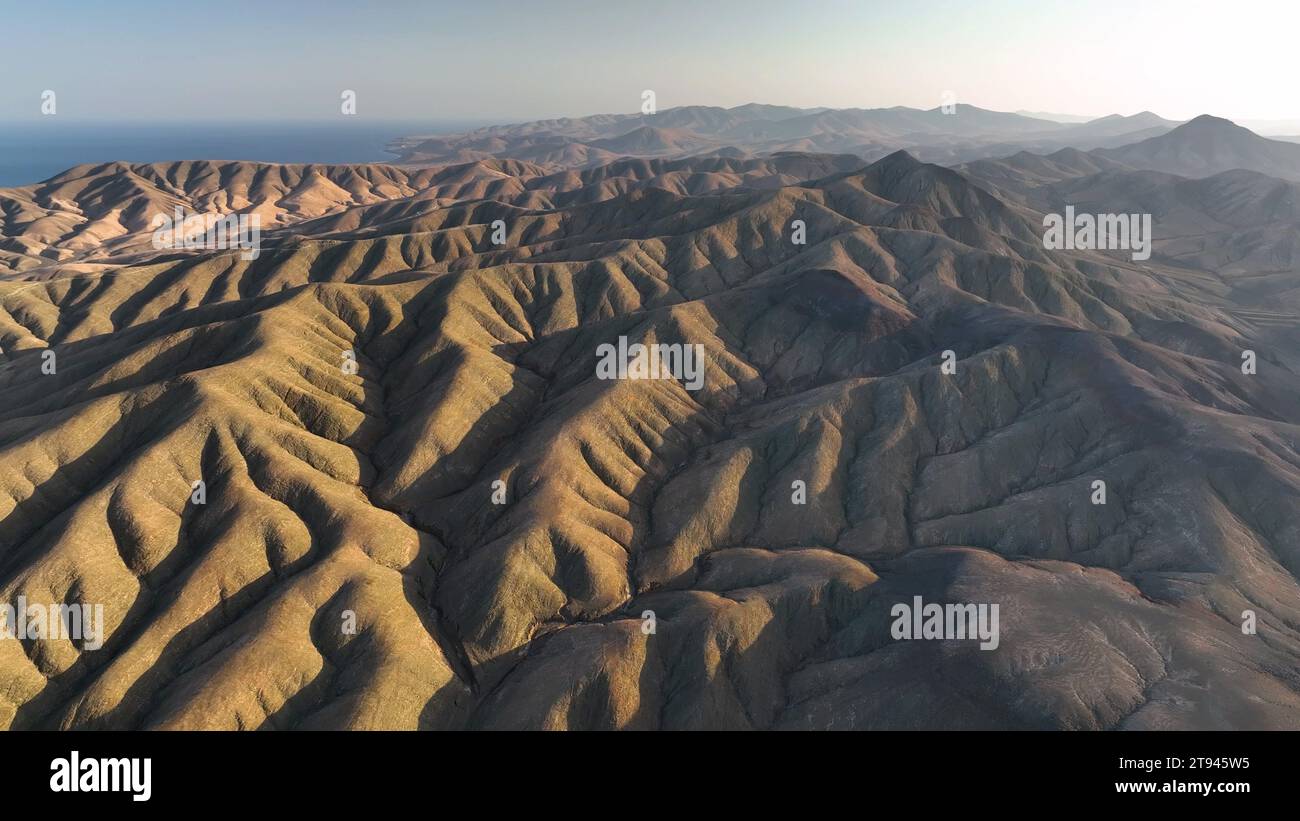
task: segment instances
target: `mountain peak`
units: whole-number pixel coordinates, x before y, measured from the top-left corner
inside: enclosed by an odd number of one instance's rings
[[[1200,140],[1219,140],[1242,141],[1252,138],[1263,139],[1250,130],[1224,118],[1204,114],[1191,119],[1164,135],[1176,141],[1192,138]]]
[[[1245,169],[1288,180],[1300,180],[1300,145],[1266,138],[1229,120],[1211,115],[1201,115],[1161,135],[1118,148],[1098,150],[1098,154],[1136,169],[1151,170],[1188,177],[1203,178],[1234,169]]]
[[[1106,124],[1124,124],[1132,126],[1165,124],[1170,122],[1151,111],[1145,110],[1132,115],[1124,115],[1116,113],[1097,118],[1088,122],[1089,125]]]
[[[1227,127],[1242,128],[1230,120],[1207,114],[1202,114],[1190,120],[1181,126],[1177,130],[1196,128],[1203,129],[1208,127],[1219,128]]]
[[[905,149],[899,149],[876,161],[873,165],[878,165],[883,167],[898,168],[910,168],[924,164]]]

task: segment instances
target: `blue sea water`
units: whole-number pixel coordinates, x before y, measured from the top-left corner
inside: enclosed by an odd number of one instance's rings
[[[0,123],[0,188],[40,182],[78,164],[113,161],[148,162],[203,159],[216,160],[242,160],[289,163],[351,163],[392,161],[395,157],[384,150],[389,141],[403,136],[455,133],[488,124],[483,122],[452,121],[372,122],[341,119],[325,122],[256,123],[100,123],[65,120],[57,115],[24,123]]]

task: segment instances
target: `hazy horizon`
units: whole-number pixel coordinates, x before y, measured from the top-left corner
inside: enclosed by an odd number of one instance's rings
[[[0,69],[19,80],[0,89],[0,121],[39,121],[43,91],[56,92],[59,117],[95,122],[308,121],[338,117],[342,91],[356,91],[356,117],[374,121],[461,120],[510,122],[636,111],[643,89],[655,90],[658,108],[757,102],[806,108],[937,107],[948,93],[958,101],[993,110],[1100,116],[1145,111],[1181,121],[1207,112],[1236,121],[1300,121],[1300,105],[1286,92],[1292,25],[1300,13],[1280,3],[1251,0],[1233,5],[1233,16],[1189,13],[1208,4],[1156,1],[1137,8],[1112,0],[1081,7],[1062,1],[997,0],[977,7],[951,2],[919,2],[902,9],[886,2],[829,2],[811,6],[730,0],[705,6],[672,0],[653,9],[615,2],[598,7],[562,0],[543,9],[495,0],[466,4],[396,2],[377,11],[334,3],[258,5],[240,0],[198,28],[172,4],[136,1],[64,15],[52,8],[5,2],[2,8],[9,36]],[[1192,46],[1209,41],[1223,45],[1211,62]],[[287,68],[311,64],[311,73]]]

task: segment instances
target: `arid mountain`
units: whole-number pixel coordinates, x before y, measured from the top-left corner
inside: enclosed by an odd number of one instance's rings
[[[1108,171],[1144,171],[1189,178],[1205,178],[1231,171],[1243,170],[1285,180],[1300,181],[1300,146],[1281,140],[1264,138],[1227,120],[1204,115],[1159,136],[1114,148],[1084,151],[1072,146],[1046,155],[1024,150],[998,159],[983,159],[957,165],[958,169],[992,190],[1014,199],[1023,199],[1042,186]]]
[[[1100,155],[1134,168],[1159,171],[1190,177],[1203,177],[1235,169],[1244,169],[1293,180],[1300,180],[1300,146],[1288,142],[1264,138],[1227,120],[1203,114],[1166,134],[1126,146],[1098,151]]]
[[[79,168],[38,186],[0,191],[9,274],[0,281],[0,600],[105,604],[107,637],[101,650],[63,639],[0,641],[0,723],[13,728],[1300,728],[1300,360],[1292,257],[1244,253],[1223,265],[1222,233],[1272,232],[1295,218],[1294,186],[1243,172],[1190,181],[1077,151],[950,170],[896,151],[875,162],[812,154],[562,163],[521,160],[508,146],[554,137],[540,126],[412,147],[457,163],[428,169],[195,163]],[[1138,264],[1122,253],[1044,250],[1040,204],[1064,200],[1157,210],[1157,256]],[[262,252],[155,250],[148,242],[151,211],[177,205],[265,215]],[[1000,642],[897,640],[892,609],[915,599],[1000,605]],[[803,117],[848,128],[829,113],[759,108],[675,113],[616,147],[681,148],[707,117],[714,132]],[[701,378],[601,378],[602,345],[701,345]],[[644,126],[612,116],[575,124],[586,152]],[[900,112],[910,129],[935,118]],[[1161,234],[1166,218],[1191,236]],[[505,158],[470,156],[503,145]]]
[[[745,186],[779,186],[862,165],[856,157],[788,153],[760,160],[720,158],[690,162],[626,160],[587,170],[554,172],[543,166],[512,160],[486,160],[434,168],[406,169],[381,165],[342,166],[278,165],[203,161],[146,165],[110,164],[76,167],[40,184],[0,191],[0,269],[38,274],[50,269],[59,272],[99,270],[154,253],[151,222],[157,215],[170,216],[177,207],[196,213],[257,215],[265,229],[328,215],[338,219],[349,207],[382,204],[379,214],[436,209],[452,202],[490,198],[520,207],[549,207],[554,200],[603,199],[645,184],[685,194]]]
[[[1060,136],[1073,139],[1087,137],[1128,135],[1151,129],[1173,130],[1181,123],[1163,118],[1150,111],[1145,111],[1128,117],[1116,114],[1098,118],[1061,131]]]
[[[1074,148],[1065,148],[1047,155],[1040,155],[1025,150],[1004,158],[980,160],[956,166],[956,170],[976,181],[983,187],[1009,200],[1030,200],[1034,192],[1048,185],[1113,170],[1132,171],[1130,167],[1094,152],[1084,152]]]
[[[998,160],[982,160],[958,166],[958,170],[1007,200],[1044,213],[1061,213],[1067,205],[1087,213],[1150,213],[1157,227],[1155,249],[1170,262],[1231,277],[1244,274],[1253,277],[1251,288],[1260,289],[1266,277],[1275,296],[1291,304],[1290,272],[1296,268],[1300,217],[1294,161],[1300,160],[1299,149],[1279,141],[1262,138],[1225,120],[1202,116],[1164,136],[1119,149],[1084,152],[1068,148],[1044,157],[1026,151]],[[1184,175],[1163,169],[1182,168]],[[1223,169],[1206,176],[1206,170]]]
[[[771,154],[785,151],[851,153],[872,161],[901,149],[931,161],[957,161],[1008,154],[1019,148],[1047,151],[1067,145],[1085,149],[1119,145],[1163,133],[1176,124],[1148,112],[1130,117],[1108,117],[1081,124],[1067,124],[959,104],[927,110],[899,107],[880,109],[801,109],[754,105],[729,108],[691,106],[668,109],[649,115],[607,115],[490,127],[459,135],[409,138],[397,141],[393,147],[406,163],[448,163],[490,158],[511,158],[566,167],[598,166],[619,155],[680,158],[708,153],[726,145],[753,154]]]

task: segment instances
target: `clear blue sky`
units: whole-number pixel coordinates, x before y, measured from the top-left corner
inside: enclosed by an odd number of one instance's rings
[[[0,121],[38,118],[42,90],[56,91],[60,116],[91,120],[213,120],[326,119],[337,116],[342,89],[358,92],[358,116],[373,119],[526,119],[636,110],[643,89],[655,89],[660,108],[684,104],[734,105],[754,101],[806,106],[936,106],[949,90],[959,101],[1001,110],[1021,109],[1098,115],[1149,110],[1178,119],[1206,112],[1236,118],[1300,118],[1300,98],[1294,88],[1300,4],[1292,0],[1236,0],[1228,4],[1190,0],[969,0],[858,0],[591,0],[434,2],[294,1],[196,3],[0,0]]]

